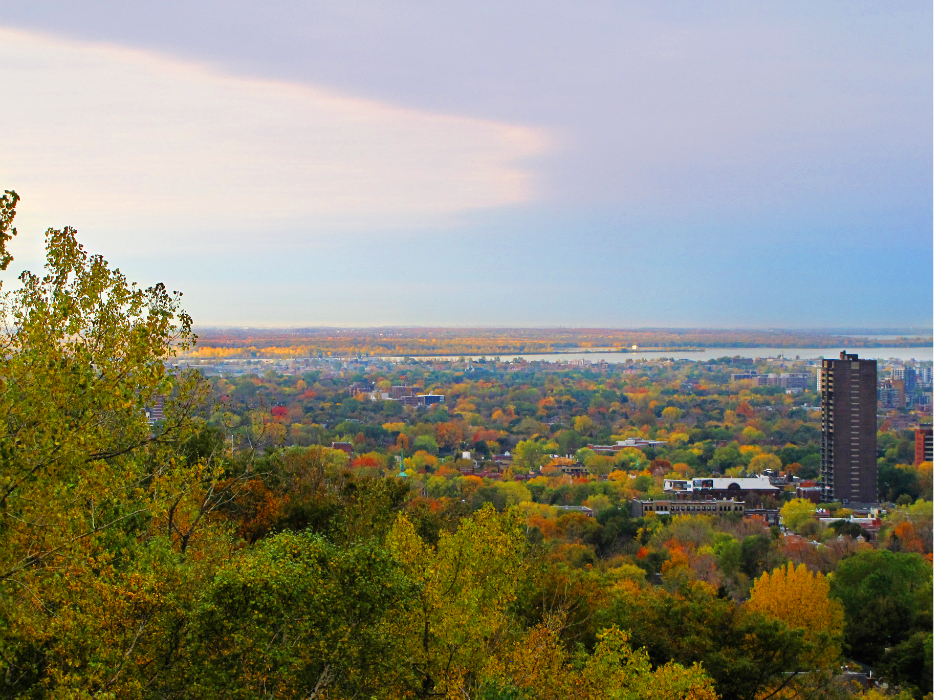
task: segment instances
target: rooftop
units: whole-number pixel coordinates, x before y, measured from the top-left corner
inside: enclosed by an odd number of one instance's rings
[[[778,491],[779,489],[771,484],[769,477],[765,476],[755,476],[753,477],[718,477],[698,478],[687,480],[665,479],[664,484],[664,491],[670,491],[736,490],[743,491]]]

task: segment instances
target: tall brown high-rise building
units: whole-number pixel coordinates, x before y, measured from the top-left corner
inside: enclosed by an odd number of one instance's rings
[[[839,501],[845,503],[877,503],[877,424],[876,417],[877,385],[877,364],[875,360],[859,360],[857,355],[840,352],[840,359],[823,359],[820,386],[822,405],[822,448],[821,463],[822,497],[824,501]]]
[[[934,433],[931,426],[924,426],[915,429],[915,448],[914,467],[926,461],[929,462],[934,461]]]

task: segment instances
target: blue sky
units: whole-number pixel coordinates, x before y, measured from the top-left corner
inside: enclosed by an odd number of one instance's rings
[[[483,325],[803,327],[930,325],[932,312],[932,23],[930,2],[589,3],[273,2],[37,2],[4,4],[0,26],[0,61],[6,77],[4,129],[0,131],[0,185],[22,195],[16,263],[35,267],[43,228],[72,224],[87,244],[142,282],[162,281],[186,293],[186,306],[201,325]]]

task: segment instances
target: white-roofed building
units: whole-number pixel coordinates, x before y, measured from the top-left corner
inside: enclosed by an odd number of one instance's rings
[[[776,496],[780,493],[779,489],[771,484],[770,479],[766,476],[756,476],[752,477],[702,477],[682,480],[676,479],[664,479],[664,490],[667,497],[674,500],[721,499],[748,500],[758,501],[762,496]]]

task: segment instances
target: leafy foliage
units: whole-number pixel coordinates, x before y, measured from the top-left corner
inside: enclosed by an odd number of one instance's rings
[[[194,613],[191,629],[193,663],[182,687],[196,696],[220,695],[231,698],[275,697],[302,698],[336,695],[343,697],[377,693],[383,688],[400,686],[400,657],[395,653],[397,616],[408,607],[415,588],[384,549],[370,542],[339,548],[314,534],[285,532],[263,542],[218,571]]]
[[[850,694],[839,683],[841,633],[851,657],[871,664],[915,695],[930,691],[931,623],[931,506],[922,499],[891,511],[873,544],[857,541],[846,511],[826,530],[788,490],[762,502],[815,539],[810,541],[740,514],[632,518],[629,499],[660,497],[664,477],[765,469],[805,472],[818,454],[816,422],[795,397],[731,381],[732,359],[696,364],[656,363],[619,372],[480,362],[471,377],[461,363],[403,363],[372,380],[382,391],[404,382],[445,393],[446,404],[419,408],[369,397],[366,376],[309,371],[301,377],[270,372],[210,380],[174,365],[196,340],[178,295],[157,286],[141,290],[98,256],[88,255],[68,228],[48,231],[45,274],[22,273],[16,290],[4,294],[0,399],[0,696],[17,698],[511,698],[640,698],[713,700]],[[7,267],[17,196],[9,191],[0,200],[0,269]],[[658,445],[607,450],[605,443],[632,437],[657,439]],[[905,446],[887,431],[879,442],[898,460]],[[919,495],[930,481],[930,467],[911,468]]]
[[[831,593],[842,604],[846,618],[846,641],[853,658],[868,664],[875,664],[883,658],[886,648],[894,647],[906,641],[917,631],[931,632],[932,571],[930,563],[919,555],[881,550],[865,550],[840,562],[831,580]]]

